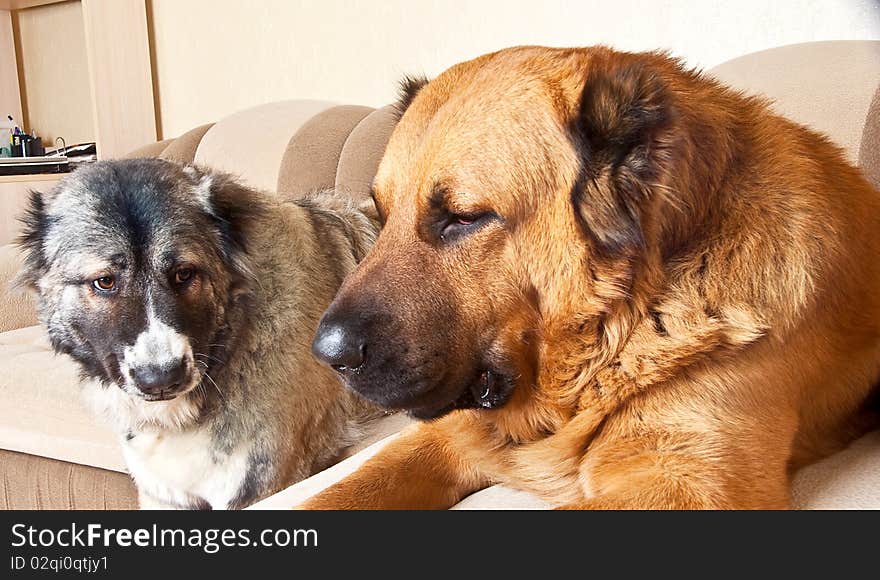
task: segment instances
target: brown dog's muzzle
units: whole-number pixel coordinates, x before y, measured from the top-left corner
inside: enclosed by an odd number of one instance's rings
[[[513,387],[498,361],[486,361],[481,355],[488,345],[481,344],[479,329],[472,328],[458,306],[454,289],[430,263],[430,256],[389,247],[386,254],[379,245],[343,286],[321,320],[311,348],[315,356],[340,374],[348,386],[369,400],[386,408],[407,410],[417,418],[434,418],[458,408],[492,408],[504,402]]]

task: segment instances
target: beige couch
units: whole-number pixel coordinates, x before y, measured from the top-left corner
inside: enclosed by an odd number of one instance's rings
[[[81,408],[77,396],[75,365],[65,358],[53,356],[27,299],[1,294],[0,303],[0,508],[135,508],[135,493],[112,435]],[[389,110],[309,101],[289,101],[269,104],[232,115],[212,125],[201,126],[176,139],[163,141],[134,153],[202,163],[237,173],[251,184],[292,197],[316,188],[335,186],[365,196],[395,119]],[[776,110],[831,135],[880,189],[880,42],[837,41],[793,45],[747,55],[721,65],[708,72],[745,91],[764,93],[776,99]],[[880,430],[861,439],[846,450],[796,474],[793,504],[803,508],[880,508]],[[253,506],[267,508],[290,506],[348,473],[383,445],[385,438],[327,470]],[[538,508],[547,507],[529,495],[496,486],[465,499],[458,508]],[[6,280],[17,267],[17,254],[12,247],[0,248],[0,280]],[[401,427],[407,420],[395,416],[382,424],[359,448]]]

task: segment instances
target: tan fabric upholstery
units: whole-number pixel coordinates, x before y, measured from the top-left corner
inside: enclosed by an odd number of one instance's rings
[[[369,198],[372,181],[391,134],[398,121],[390,105],[372,113],[358,124],[346,141],[341,154],[335,185],[338,190],[348,192],[353,196]]]
[[[37,324],[38,322],[35,309],[35,300],[31,294],[22,289],[12,288],[12,283],[22,264],[22,254],[15,245],[5,245],[0,247],[0,333]]]
[[[124,462],[115,435],[83,406],[79,397],[78,368],[70,357],[54,355],[44,330],[39,326],[32,326],[0,334],[0,442],[0,448],[117,471],[125,471]]]
[[[277,191],[286,197],[298,198],[312,191],[332,188],[335,183],[342,149],[352,131],[373,109],[368,107],[356,106],[338,106],[326,110],[314,116],[299,129],[290,140],[281,163],[277,186]]]
[[[395,439],[400,433],[394,433],[381,440],[372,444],[358,453],[343,460],[313,476],[299,482],[276,494],[252,505],[248,509],[288,509],[301,503],[306,499],[328,487],[353,472],[388,443]]]
[[[195,156],[196,150],[204,135],[213,125],[213,122],[195,128],[174,139],[167,139],[141,147],[121,157],[124,158],[136,158],[157,157],[181,163],[192,163]]]
[[[276,190],[281,162],[291,137],[304,124],[315,115],[331,107],[331,103],[316,101],[287,101],[267,104],[234,114],[218,122],[206,132],[196,151],[195,162],[233,173],[252,186],[271,192]]]
[[[192,163],[195,157],[196,151],[202,139],[207,132],[215,124],[209,123],[195,128],[185,133],[171,142],[167,148],[158,156],[164,159],[181,163]]]
[[[173,141],[173,139],[167,139],[157,142],[148,144],[119,157],[128,159],[137,158],[148,158],[159,157],[163,152]]]
[[[708,71],[724,82],[753,94],[764,94],[774,99],[774,108],[782,114],[828,135],[847,150],[850,162],[858,162],[862,133],[871,101],[880,83],[880,41],[825,41],[784,46],[753,53],[731,60]]]
[[[880,191],[880,87],[875,94],[869,109],[859,151],[859,165],[871,183]]]
[[[95,509],[99,510],[138,509],[137,493],[133,483],[127,474],[0,449],[0,509]]]

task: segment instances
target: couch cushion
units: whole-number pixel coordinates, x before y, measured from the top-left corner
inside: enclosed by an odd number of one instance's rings
[[[338,190],[344,191],[357,198],[369,199],[373,180],[391,134],[398,121],[398,117],[392,106],[386,106],[373,112],[358,124],[346,141],[340,156],[335,185]]]
[[[166,139],[148,144],[129,152],[120,157],[124,159],[147,158],[159,157],[162,153],[174,140],[172,139]]]
[[[54,355],[42,326],[32,326],[0,334],[0,412],[0,448],[121,472],[125,471],[123,458],[115,435],[80,402],[77,366],[68,356]]]
[[[252,186],[271,192],[276,191],[281,163],[292,136],[311,118],[334,105],[328,102],[318,101],[297,100],[270,103],[236,113],[219,121],[204,134],[195,153],[195,162],[235,174]]]
[[[209,123],[197,127],[188,131],[172,141],[169,145],[159,156],[163,159],[180,163],[192,163],[199,145],[206,132],[215,124]]]
[[[798,508],[821,509],[880,509],[880,431],[875,431],[854,442],[847,448],[817,463],[808,466],[800,470],[793,479],[792,504]]]
[[[23,255],[16,245],[0,245],[0,333],[37,324],[37,319],[33,295],[23,289],[13,288],[12,283],[20,270],[23,260]]]
[[[859,164],[868,180],[880,191],[880,88],[878,88],[870,106],[859,152]]]
[[[133,482],[128,474],[16,452],[0,450],[0,510],[20,509],[24,510],[47,509],[106,510],[138,508],[137,492]]]
[[[306,122],[291,138],[283,157],[279,172],[277,191],[286,197],[299,198],[313,191],[334,188],[341,151],[353,129],[375,109],[368,107],[348,105],[330,108],[316,115]]]
[[[880,41],[825,41],[789,45],[756,52],[730,60],[708,71],[727,84],[753,94],[761,93],[775,100],[773,106],[777,112],[826,134],[845,149],[851,162],[857,163],[869,106],[880,82]]]

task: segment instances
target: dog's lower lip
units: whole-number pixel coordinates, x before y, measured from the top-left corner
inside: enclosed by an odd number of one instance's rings
[[[484,409],[489,410],[501,408],[507,401],[514,387],[513,381],[507,376],[492,370],[487,369],[480,372],[476,379],[452,402],[443,407],[415,407],[409,409],[410,414],[419,419],[433,419],[457,409]]]
[[[478,401],[485,401],[489,398],[495,378],[495,376],[492,372],[487,370],[481,373],[478,385],[479,394],[475,393]]]
[[[360,390],[352,375],[343,376],[343,381],[346,386],[376,404],[388,409],[404,411],[416,419],[427,420],[438,418],[456,409],[480,409],[491,410],[500,408],[506,403],[515,385],[509,375],[483,367],[476,372],[457,395],[443,394],[436,389],[437,382],[418,383],[410,386],[404,391],[400,390],[393,391],[393,396],[373,392],[368,389]]]
[[[170,389],[168,390],[161,391],[157,394],[152,394],[142,393],[141,392],[139,396],[148,402],[158,402],[171,400],[175,398],[180,395],[182,391],[175,389]]]
[[[486,409],[492,409],[502,406],[507,399],[510,391],[510,384],[506,377],[494,371],[488,369],[481,372],[477,380],[471,385],[469,394],[471,395],[474,406]],[[463,396],[459,401],[459,406],[466,406],[471,401],[465,401],[471,397]]]
[[[156,395],[144,395],[144,399],[150,402],[154,402],[171,400],[177,396],[177,393],[165,392]]]

